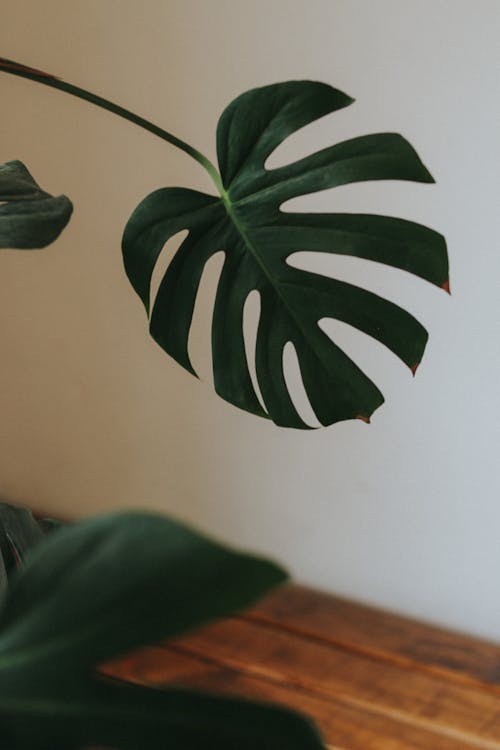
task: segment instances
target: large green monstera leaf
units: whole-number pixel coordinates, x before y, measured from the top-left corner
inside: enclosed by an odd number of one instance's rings
[[[398,134],[384,133],[355,138],[275,169],[265,169],[266,158],[292,133],[320,117],[351,104],[351,98],[326,84],[295,80],[246,92],[227,107],[218,124],[217,147],[220,175],[211,175],[220,188],[220,197],[182,188],[164,188],[152,193],[138,206],[127,225],[123,240],[124,262],[129,279],[149,312],[151,278],[155,264],[166,241],[181,230],[189,231],[168,267],[151,310],[150,327],[153,338],[188,371],[194,372],[188,353],[188,338],[197,291],[206,261],[221,249],[226,257],[218,286],[213,313],[212,348],[215,387],[220,396],[239,407],[289,427],[307,428],[293,405],[283,372],[283,349],[289,341],[295,347],[306,392],[319,421],[324,425],[355,417],[367,420],[384,399],[376,386],[317,325],[322,318],[333,318],[349,324],[385,344],[414,372],[422,357],[427,338],[426,330],[406,311],[374,294],[347,283],[292,267],[286,259],[296,251],[316,251],[361,257],[401,268],[446,289],[448,273],[445,239],[435,231],[408,221],[375,215],[302,213],[283,212],[280,208],[285,201],[302,195],[358,181],[391,179],[434,182],[410,144]],[[264,411],[252,385],[243,337],[243,307],[251,291],[259,291],[261,307],[255,354],[256,375],[265,406]]]
[[[65,195],[54,197],[40,188],[22,162],[12,161],[0,165],[0,248],[27,249],[42,248],[52,243],[59,235],[69,221],[72,211],[72,204]]]

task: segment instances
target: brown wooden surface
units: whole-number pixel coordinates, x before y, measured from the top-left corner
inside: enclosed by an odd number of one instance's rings
[[[268,597],[253,610],[203,629],[185,638],[144,649],[106,669],[114,675],[149,685],[163,686],[173,684],[282,703],[308,714],[317,722],[328,745],[343,750],[469,750],[480,748],[500,750],[500,646],[425,625],[298,586],[289,586]]]

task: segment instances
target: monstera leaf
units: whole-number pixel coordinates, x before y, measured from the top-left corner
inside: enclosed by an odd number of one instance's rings
[[[220,198],[183,188],[163,188],[149,195],[132,214],[123,237],[124,264],[130,280],[149,312],[151,276],[157,259],[166,241],[182,229],[189,232],[167,269],[152,308],[150,327],[153,338],[182,366],[193,373],[188,351],[188,338],[198,285],[207,260],[221,249],[226,255],[215,299],[212,334],[214,385],[220,396],[239,407],[289,427],[306,427],[290,397],[283,371],[283,350],[288,341],[295,347],[306,392],[322,425],[357,417],[367,420],[384,399],[376,386],[317,325],[322,318],[336,318],[383,342],[414,372],[421,359],[428,336],[424,328],[406,311],[374,294],[344,282],[294,268],[286,262],[291,253],[305,250],[358,256],[404,269],[444,288],[448,279],[446,247],[442,235],[413,222],[373,215],[289,213],[279,209],[286,200],[309,193],[364,180],[395,179],[434,182],[412,147],[399,134],[387,133],[363,136],[338,144],[283,167],[266,170],[265,161],[287,136],[314,120],[350,104],[352,99],[326,84],[304,81],[277,84],[246,92],[229,105],[219,121],[217,134]],[[258,382],[265,405],[264,411],[252,385],[243,338],[243,307],[251,290],[259,291],[261,304],[255,356]]]
[[[132,648],[180,633],[254,603],[256,598],[285,579],[285,573],[273,563],[231,550],[169,519],[142,513],[112,514],[61,529],[35,546],[26,559],[24,568],[12,578],[0,612],[0,720],[2,743],[9,750],[64,750],[97,745],[126,750],[154,750],[172,748],[251,749],[255,747],[273,749],[320,750],[322,745],[316,732],[306,719],[280,708],[175,689],[158,690],[112,682],[97,673],[97,666]]]
[[[323,116],[351,104],[351,98],[326,84],[308,81],[292,81],[248,91],[226,108],[218,124],[217,145],[220,173],[208,159],[188,143],[121,106],[46,72],[0,57],[0,70],[69,93],[138,125],[185,152],[207,170],[219,191],[218,197],[182,188],[165,188],[152,193],[135,209],[122,238],[125,268],[150,317],[150,330],[156,341],[188,371],[194,372],[188,351],[188,340],[196,295],[205,264],[217,251],[224,251],[225,261],[215,300],[212,331],[214,386],[223,398],[241,408],[290,427],[307,428],[297,412],[287,386],[283,368],[283,349],[289,341],[296,350],[305,390],[320,422],[325,425],[356,417],[366,421],[384,399],[376,386],[318,326],[321,319],[330,318],[345,322],[386,345],[414,372],[422,357],[427,339],[427,331],[405,310],[357,286],[294,268],[288,262],[289,255],[302,250],[354,256],[401,268],[449,291],[446,243],[439,233],[412,222],[378,215],[285,213],[280,206],[291,198],[357,181],[395,179],[429,182],[434,181],[407,140],[394,133],[374,134],[346,141],[277,169],[266,169],[266,159],[291,133]],[[243,334],[243,307],[252,290],[259,292],[261,307],[255,354],[256,374],[265,406],[261,405],[250,376]],[[184,229],[188,234],[166,271],[150,312],[151,278],[157,259],[167,240]]]
[[[70,218],[72,211],[72,204],[66,196],[53,197],[39,187],[24,164],[19,161],[12,161],[0,166],[0,248],[27,249],[42,248],[52,243],[64,229]]]

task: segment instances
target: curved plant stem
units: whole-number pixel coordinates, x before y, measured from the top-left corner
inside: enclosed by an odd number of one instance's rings
[[[222,195],[224,189],[220,176],[215,166],[206,156],[186,142],[151,122],[120,106],[104,98],[66,82],[52,75],[5,58],[0,58],[0,71],[32,80],[65,92],[91,103],[131,122],[150,132],[183,151],[198,162],[206,170],[219,191]]]

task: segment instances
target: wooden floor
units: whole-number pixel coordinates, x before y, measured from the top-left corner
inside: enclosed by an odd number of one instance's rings
[[[112,674],[150,685],[175,684],[283,703],[313,717],[323,734],[327,746],[344,750],[500,750],[500,647],[428,626],[294,585],[283,588],[267,598],[255,609],[202,630],[186,638],[145,649],[112,666]]]

